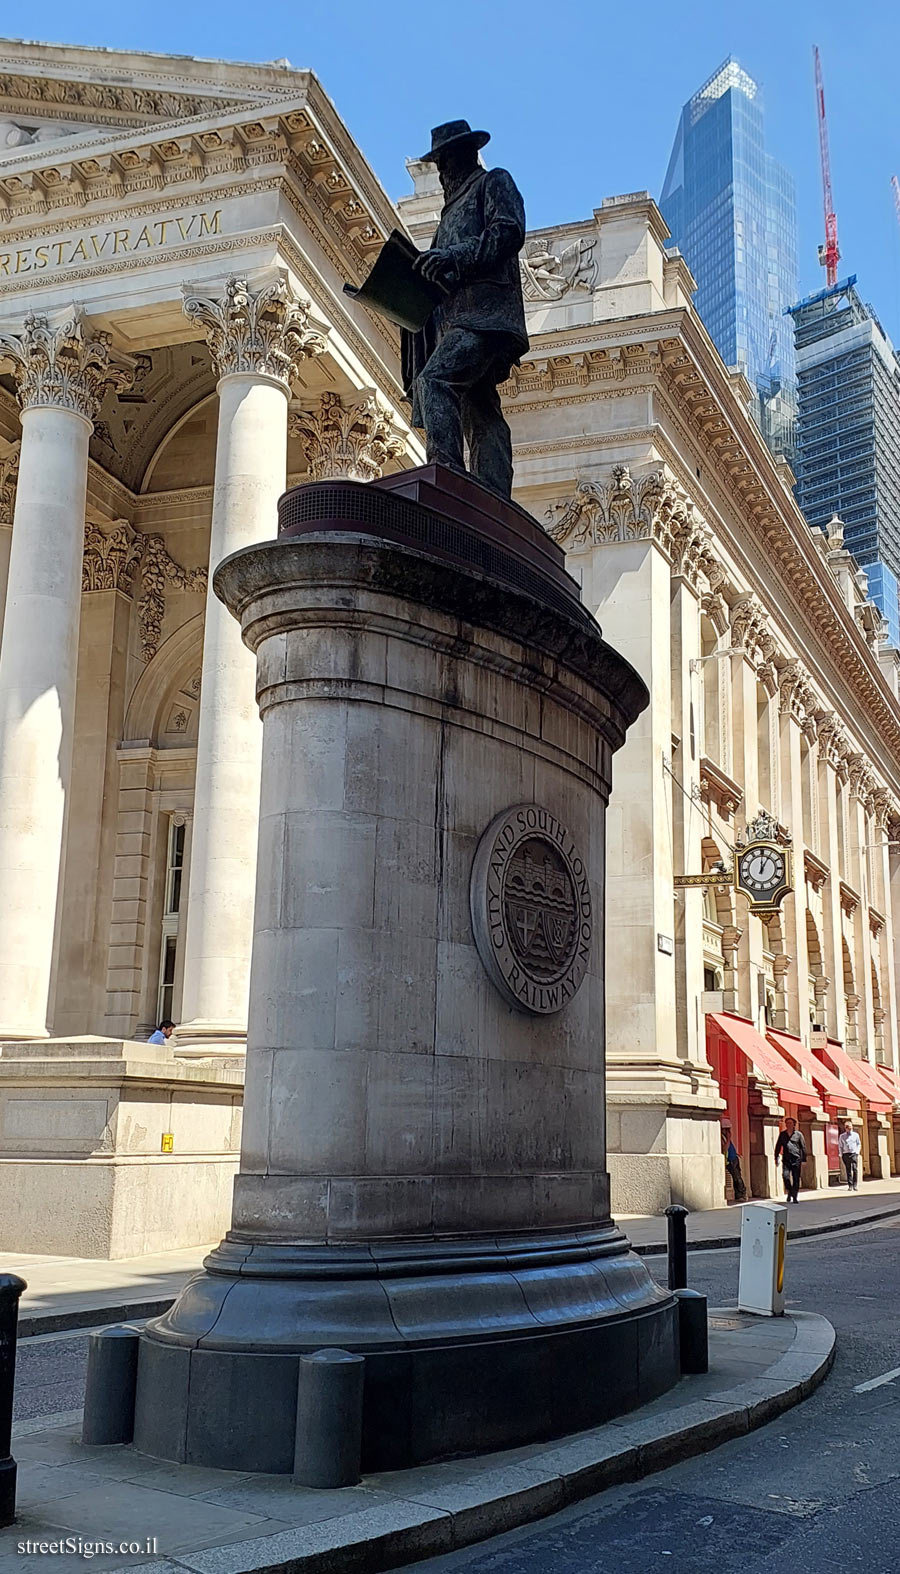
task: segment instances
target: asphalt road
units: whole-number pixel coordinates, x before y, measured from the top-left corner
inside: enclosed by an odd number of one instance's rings
[[[13,1416],[15,1421],[57,1415],[79,1409],[83,1403],[88,1343],[87,1330],[76,1333],[45,1335],[19,1340],[17,1348],[16,1375]]]
[[[837,1574],[864,1568],[868,1574],[894,1574],[900,1566],[900,1377],[858,1394],[854,1389],[900,1367],[900,1222],[793,1243],[788,1260],[788,1303],[822,1312],[839,1333],[832,1375],[812,1398],[764,1429],[632,1486],[615,1489],[544,1521],[452,1555],[415,1565],[413,1574],[629,1574]],[[57,1415],[80,1407],[88,1340],[82,1332],[23,1340],[19,1343],[15,1414],[18,1419]],[[689,1255],[690,1282],[719,1306],[736,1300],[737,1252],[723,1250]],[[647,1265],[662,1279],[664,1258],[650,1258]]]
[[[765,1428],[632,1486],[617,1488],[541,1522],[451,1555],[414,1565],[411,1574],[631,1574],[827,1574],[865,1568],[868,1574],[894,1574],[900,1566],[900,1377],[859,1394],[855,1387],[900,1367],[900,1222],[798,1242],[789,1247],[788,1303],[825,1314],[837,1329],[837,1354],[831,1375],[812,1397]],[[689,1255],[690,1283],[719,1305],[736,1302],[737,1251],[724,1250]],[[647,1259],[652,1272],[664,1278],[663,1260]]]

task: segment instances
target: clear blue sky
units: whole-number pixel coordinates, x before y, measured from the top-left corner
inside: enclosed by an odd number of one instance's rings
[[[798,188],[801,287],[805,293],[825,284],[815,250],[823,229],[812,63],[813,43],[822,50],[842,262],[840,272],[858,272],[860,289],[900,348],[900,234],[889,183],[900,172],[900,7],[890,1],[764,0],[737,8],[710,0],[679,7],[668,0],[618,0],[612,5],[582,0],[296,0],[219,0],[199,5],[154,0],[113,7],[105,0],[82,0],[78,6],[46,0],[32,14],[44,40],[258,61],[287,56],[294,66],[313,68],[392,196],[408,190],[403,158],[425,148],[431,124],[461,116],[494,132],[487,160],[509,165],[523,189],[531,227],[586,216],[606,195],[646,188],[658,197],[681,105],[729,52],[764,86],[769,150],[792,169]],[[13,33],[9,10],[3,27]]]

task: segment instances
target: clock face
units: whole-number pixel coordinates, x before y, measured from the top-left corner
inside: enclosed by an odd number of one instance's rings
[[[784,855],[777,849],[762,846],[749,849],[741,858],[739,864],[740,883],[757,899],[762,899],[771,895],[785,884],[786,866]]]

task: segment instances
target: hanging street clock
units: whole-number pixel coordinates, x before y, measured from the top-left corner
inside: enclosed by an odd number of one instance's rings
[[[786,895],[793,890],[791,838],[770,815],[761,810],[736,845],[734,855],[734,885],[748,900],[751,912],[761,916],[775,913]]]

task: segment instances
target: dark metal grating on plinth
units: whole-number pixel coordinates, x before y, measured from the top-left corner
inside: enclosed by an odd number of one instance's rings
[[[360,528],[370,535],[401,542],[436,554],[514,588],[597,631],[594,621],[578,597],[574,583],[571,593],[544,569],[530,567],[526,561],[473,528],[461,525],[441,514],[372,485],[319,483],[290,489],[278,502],[279,534],[304,534],[304,528],[319,524],[332,531]]]

